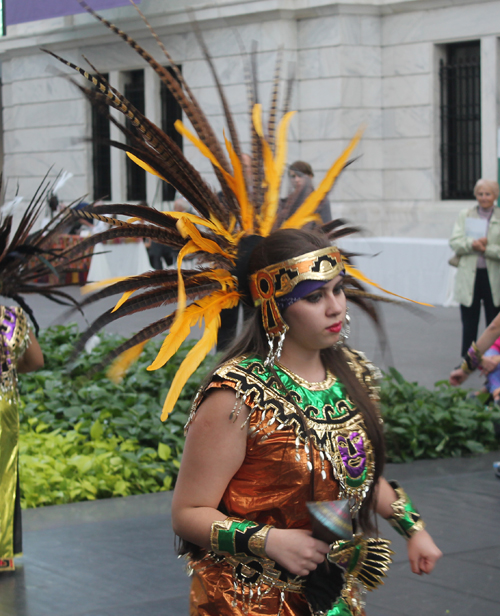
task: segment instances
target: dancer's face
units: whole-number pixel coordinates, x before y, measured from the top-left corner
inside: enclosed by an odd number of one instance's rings
[[[346,299],[343,288],[343,277],[339,275],[316,290],[288,307],[283,316],[289,327],[286,337],[291,339],[297,344],[307,350],[319,350],[330,347],[339,340],[341,328],[344,322],[346,314]]]

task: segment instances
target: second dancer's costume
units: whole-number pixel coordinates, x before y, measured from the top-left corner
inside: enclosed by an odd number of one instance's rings
[[[45,199],[50,192],[51,182],[45,179],[30,202],[15,232],[11,233],[13,214],[3,215],[0,223],[0,289],[3,297],[7,297],[18,303],[19,307],[0,306],[0,571],[14,571],[13,557],[22,553],[21,513],[18,467],[19,453],[19,395],[17,383],[17,364],[29,346],[29,317],[38,332],[38,325],[34,314],[27,302],[27,296],[35,294],[68,306],[78,306],[77,302],[62,288],[67,286],[66,280],[74,265],[81,258],[77,257],[70,263],[61,258],[60,250],[53,248],[57,238],[73,218],[67,210],[62,212],[42,229],[33,231],[45,207]],[[51,276],[62,281],[54,283],[38,283],[39,279],[47,279]]]
[[[0,561],[10,561],[22,552],[21,509],[18,468],[19,464],[19,397],[16,366],[29,344],[29,330],[26,315],[21,308],[0,307],[0,450]]]

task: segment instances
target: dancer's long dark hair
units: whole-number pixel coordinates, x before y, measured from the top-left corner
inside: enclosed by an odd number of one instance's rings
[[[363,417],[368,437],[374,450],[375,469],[374,482],[360,510],[358,520],[363,531],[367,533],[374,531],[373,512],[375,505],[374,490],[378,480],[382,474],[385,460],[385,448],[382,428],[377,410],[368,393],[349,366],[342,348],[329,347],[321,352],[323,363],[343,384],[352,400]],[[330,242],[324,234],[318,232],[290,229],[276,231],[262,241],[253,251],[249,259],[248,270],[249,275],[265,267],[329,246]],[[260,310],[253,308],[253,314],[248,315],[242,333],[221,359],[215,370],[228,360],[244,354],[264,359],[268,352],[268,344],[262,322]]]

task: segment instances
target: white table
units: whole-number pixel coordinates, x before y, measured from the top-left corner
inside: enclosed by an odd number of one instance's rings
[[[338,245],[346,251],[362,255],[353,259],[354,264],[368,277],[386,289],[405,297],[439,306],[453,305],[452,294],[456,268],[449,266],[448,260],[453,254],[446,239],[386,237],[356,237],[339,240]],[[380,293],[376,288],[370,287],[376,293]]]
[[[98,243],[95,247],[91,262],[87,282],[98,282],[109,278],[133,276],[141,274],[152,269],[144,242],[139,242],[115,244],[111,243],[105,244]]]

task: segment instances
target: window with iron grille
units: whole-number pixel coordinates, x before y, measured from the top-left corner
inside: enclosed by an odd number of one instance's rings
[[[126,199],[132,201],[146,201],[146,172],[128,157],[126,159],[126,176],[127,194]],[[124,74],[124,92],[125,96],[136,109],[143,114],[145,113],[144,76],[144,69],[129,71]],[[130,122],[127,120],[126,125],[129,130],[134,130]]]
[[[473,190],[475,183],[481,176],[481,107],[480,84],[480,44],[478,40],[465,43],[451,44],[446,47],[446,60],[442,59],[440,63],[441,119],[441,199],[473,199]]]
[[[181,107],[165,84],[162,81],[160,90],[161,96],[161,125],[162,129],[179,147],[182,152],[183,146],[183,139],[181,134],[177,132],[174,125],[176,120],[182,120],[182,111]],[[173,201],[175,198],[175,189],[171,184],[164,182],[162,189],[162,197],[163,201]],[[169,67],[166,69],[175,77],[173,69]],[[176,67],[181,71],[181,66]]]
[[[92,135],[92,157],[93,179],[93,196],[94,200],[106,199],[111,200],[111,155],[109,143],[110,133],[109,107],[104,104],[99,107],[92,105],[91,109]],[[108,80],[108,74],[103,74],[104,78]]]

